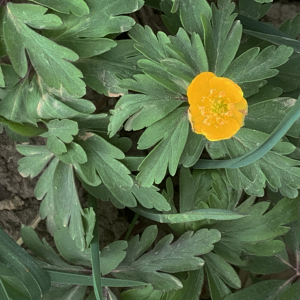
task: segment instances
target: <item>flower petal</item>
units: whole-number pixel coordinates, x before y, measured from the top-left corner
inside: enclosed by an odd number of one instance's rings
[[[212,124],[208,126],[204,124],[202,124],[202,134],[204,134],[207,139],[211,141],[216,141],[221,140],[228,139],[234,136],[240,128],[241,127],[240,125],[235,119],[227,117],[228,118],[224,119],[226,122],[226,124],[220,126],[216,126],[216,124],[212,123]]]
[[[219,91],[220,92],[224,91],[226,96],[224,97],[229,98],[227,102],[234,103],[240,102],[243,97],[243,93],[240,87],[235,83],[231,80],[227,78],[215,77],[214,77],[210,79],[209,83],[210,89],[215,89]]]
[[[188,101],[190,105],[193,105],[198,106],[203,97],[205,97],[209,95],[210,91],[209,84],[209,80],[214,77],[217,77],[211,72],[203,72],[194,78],[194,79],[189,86],[187,91]],[[203,102],[202,106],[203,105],[207,106]]]

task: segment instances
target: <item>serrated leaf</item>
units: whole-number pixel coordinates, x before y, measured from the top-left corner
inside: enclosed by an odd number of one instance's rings
[[[279,142],[272,150],[268,152],[261,158],[250,164],[240,168],[225,168],[226,175],[232,187],[237,190],[243,190],[250,195],[263,196],[265,187],[267,183],[274,188],[280,190],[286,196],[292,198],[296,197],[298,193],[297,189],[300,187],[300,169],[295,166],[299,165],[298,161],[283,156],[290,153],[295,149],[291,144],[283,142]],[[261,145],[268,135],[258,131],[242,128],[232,139],[215,142],[208,145],[207,150],[213,159],[218,159],[227,157],[231,158],[242,155]]]
[[[234,58],[239,46],[242,33],[242,27],[239,21],[234,21],[237,15],[232,13],[235,8],[235,4],[229,0],[222,1],[218,1],[218,8],[212,3],[212,25],[205,15],[201,15],[204,28],[204,33],[205,47],[209,64],[209,70],[217,76],[222,76]]]
[[[180,281],[174,277],[164,272],[174,273],[184,271],[200,269],[203,265],[203,259],[194,256],[210,252],[213,248],[213,244],[220,239],[220,235],[219,231],[210,231],[206,229],[200,230],[193,234],[193,232],[187,232],[172,244],[173,236],[169,235],[160,240],[152,250],[141,256],[141,255],[149,246],[153,241],[156,236],[156,226],[152,226],[145,230],[140,240],[137,235],[130,241],[125,259],[119,266],[116,272],[113,273],[114,276],[120,278],[139,278],[146,282],[150,283],[157,289],[162,289],[169,290],[173,288],[177,289],[181,287]],[[147,238],[147,234],[151,234],[151,238]]]
[[[84,0],[66,0],[62,2],[63,1],[57,0],[30,0],[30,1],[41,4],[54,10],[63,13],[68,14],[71,12],[75,15],[80,17],[89,13],[89,8],[85,2]]]
[[[118,159],[123,159],[125,156],[123,152],[117,148],[112,145],[104,139],[97,135],[92,133],[86,132],[85,135],[81,136],[81,140],[77,143],[84,149],[87,155],[88,159],[87,164],[93,169],[89,170],[94,174],[93,177],[99,176],[101,180],[108,188],[112,190],[116,188],[125,190],[131,188],[133,185],[133,179],[129,176],[130,172]]]
[[[3,29],[7,51],[13,66],[20,77],[24,77],[28,69],[28,64],[25,52],[25,48],[35,70],[48,86],[59,90],[62,85],[70,94],[82,97],[85,93],[85,84],[80,78],[83,74],[68,61],[76,61],[78,58],[77,54],[70,50],[57,44],[34,31],[29,26],[39,29],[42,28],[54,28],[61,25],[61,21],[58,16],[49,14],[45,15],[47,9],[37,5],[29,4],[20,4],[8,3]]]
[[[129,40],[110,41],[114,43],[112,50],[107,49],[105,53],[94,57],[80,59],[80,60],[74,64],[83,72],[85,82],[92,88],[100,94],[104,93],[112,97],[116,97],[127,93],[127,89],[119,86],[121,79],[130,78],[134,75],[140,72],[137,65],[137,62],[140,57],[138,52],[133,48],[133,41]],[[88,49],[86,44],[83,49]],[[105,39],[101,39],[102,43]]]
[[[137,176],[138,181],[140,182],[142,186],[151,186],[153,182],[160,183],[163,179],[168,168],[171,175],[175,175],[179,161],[187,139],[189,130],[189,123],[186,114],[186,107],[176,109],[165,118],[148,127],[139,140],[138,145],[138,149],[145,149],[150,147],[159,142],[156,146],[145,159],[139,167],[140,172]]]
[[[275,68],[286,63],[293,52],[293,48],[282,45],[277,48],[274,46],[270,46],[264,49],[259,53],[259,47],[252,48],[245,52],[233,61],[228,68],[224,74],[224,77],[230,78],[232,80],[236,83],[239,84],[261,80],[273,77],[279,73],[279,71],[274,69]]]

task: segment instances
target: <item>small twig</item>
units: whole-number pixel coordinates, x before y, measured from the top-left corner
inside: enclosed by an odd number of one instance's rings
[[[298,270],[298,269],[293,266],[287,261],[284,260],[284,259],[277,255],[274,256],[280,260],[280,261],[288,266],[294,270],[298,275],[297,276],[299,275]]]
[[[39,213],[31,223],[29,226],[34,229],[36,229],[36,228],[41,220]],[[17,244],[21,246],[23,243],[23,239],[21,237],[17,240]]]

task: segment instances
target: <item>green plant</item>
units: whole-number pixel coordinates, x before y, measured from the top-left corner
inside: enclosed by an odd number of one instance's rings
[[[34,192],[37,199],[41,200],[40,213],[55,241],[56,252],[45,240],[41,241],[32,228],[23,226],[20,233],[31,255],[16,244],[0,228],[0,299],[117,299],[110,287],[132,287],[121,294],[121,299],[169,300],[210,298],[214,300],[255,299],[297,299],[300,285],[293,282],[299,277],[299,205],[300,171],[299,167],[300,95],[300,43],[296,38],[300,32],[299,15],[283,24],[277,29],[258,20],[269,10],[272,0],[239,0],[237,5],[229,0],[220,0],[211,5],[205,0],[110,0],[33,0],[26,3],[1,2],[1,26],[0,121],[7,135],[20,142],[28,142],[30,137],[44,137],[44,145],[19,144],[16,149],[24,156],[19,162],[19,173],[26,178],[40,176]],[[227,93],[240,93],[238,100],[227,103],[222,89],[208,99],[211,103],[219,97],[222,105],[205,112],[209,102],[202,98],[200,127],[196,130],[191,124],[191,97],[187,98],[187,90],[195,78],[204,72],[230,86]],[[99,251],[99,241],[97,205],[101,211],[102,202],[95,200],[110,201],[119,209],[129,208],[136,213],[125,240],[116,240]],[[144,4],[160,10],[166,29],[155,34],[150,27],[137,24],[128,14],[141,9]],[[205,134],[213,117],[222,132],[229,123],[227,116],[236,121],[241,108],[232,109],[226,116],[222,109],[243,101],[239,126],[227,137]],[[101,95],[120,98],[112,110],[100,112],[88,96],[85,86]],[[159,225],[149,225],[141,234],[130,237],[132,228],[139,217],[170,225],[166,235],[158,238]],[[137,136],[127,132],[143,130],[137,145],[141,155],[133,155],[130,149]],[[288,269],[295,272],[287,279],[268,279],[268,274],[279,273]],[[86,192],[86,209],[82,207],[76,188],[79,182]],[[241,284],[242,273],[252,280],[249,288]],[[120,40],[122,32],[129,33]]]

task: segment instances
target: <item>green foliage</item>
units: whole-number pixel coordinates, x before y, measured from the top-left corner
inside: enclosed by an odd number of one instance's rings
[[[300,178],[299,160],[300,72],[299,15],[283,23],[278,29],[260,20],[272,5],[270,0],[239,0],[237,4],[230,0],[219,0],[210,5],[207,0],[73,0],[31,0],[26,3],[4,1],[0,6],[0,131],[22,144],[15,146],[23,157],[19,161],[19,172],[23,177],[38,178],[34,193],[41,202],[39,213],[53,238],[55,245],[40,239],[31,227],[21,226],[21,236],[29,253],[17,246],[0,228],[0,298],[16,300],[59,299],[91,300],[118,299],[109,287],[132,287],[121,294],[121,299],[167,300],[198,299],[226,300],[243,299],[299,299],[299,285],[296,281],[299,273],[298,256],[300,244],[299,200]],[[240,86],[249,105],[244,126],[230,139],[209,142],[202,134],[196,134],[190,125],[187,90],[194,78],[202,72],[213,72],[216,76],[228,78]],[[105,244],[99,240],[103,227],[99,213],[109,200],[130,223],[129,208],[135,215],[124,240],[116,236]],[[166,28],[159,22],[144,26],[143,17],[151,7],[162,11],[155,16],[162,19]],[[243,287],[241,275],[247,276],[247,287]],[[134,13],[146,5],[141,14]]]

